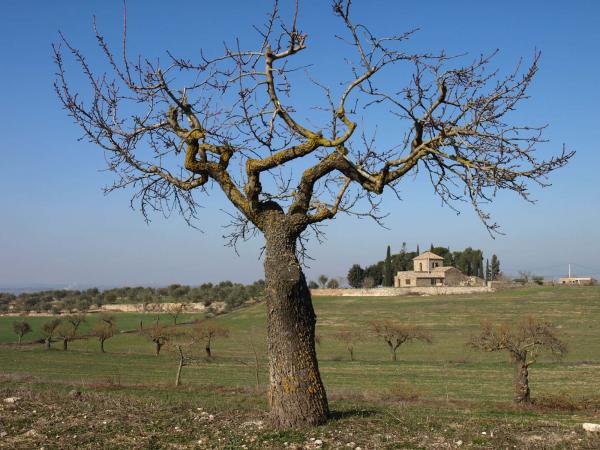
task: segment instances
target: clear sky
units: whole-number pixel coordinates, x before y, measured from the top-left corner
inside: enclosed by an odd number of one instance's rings
[[[59,29],[94,60],[96,53],[91,25],[95,14],[100,28],[117,47],[124,17],[121,1],[3,1],[0,7],[0,216],[0,287],[45,284],[65,286],[161,285],[176,282],[193,284],[226,279],[248,282],[262,277],[261,238],[240,246],[240,256],[224,245],[222,225],[228,223],[225,211],[231,208],[217,191],[203,206],[200,232],[187,227],[179,217],[155,217],[149,226],[138,212],[129,208],[129,191],[104,196],[101,188],[112,181],[111,174],[104,172],[103,152],[78,139],[80,132],[62,110],[51,88],[55,70],[51,57],[51,43],[57,41]],[[412,42],[416,48],[475,54],[501,49],[500,63],[508,67],[521,57],[530,58],[536,48],[542,51],[541,67],[531,91],[532,97],[518,114],[534,124],[550,123],[547,135],[551,143],[540,148],[546,155],[559,150],[564,143],[578,153],[568,166],[551,176],[552,187],[542,191],[534,189],[535,206],[510,195],[501,195],[490,209],[505,235],[492,240],[473,212],[466,205],[459,216],[440,203],[425,180],[406,179],[401,189],[403,200],[385,196],[387,231],[368,221],[342,217],[327,224],[328,239],[321,245],[313,241],[307,277],[344,276],[352,263],[368,264],[384,257],[388,243],[396,253],[404,240],[412,250],[419,243],[422,250],[432,243],[458,249],[471,246],[499,255],[503,270],[512,274],[522,269],[549,276],[563,275],[570,261],[576,274],[600,276],[600,146],[599,142],[600,2],[545,0],[489,2],[474,0],[408,2],[395,0],[356,0],[355,16],[375,29],[403,31],[417,27],[421,29]],[[261,24],[269,6],[269,1],[128,1],[128,35],[131,48],[150,56],[164,56],[167,49],[191,56],[202,47],[210,52],[235,36],[253,40],[252,24]],[[327,63],[331,15],[326,1],[301,1],[300,27],[308,33],[308,47],[324,76],[334,78],[340,67]]]

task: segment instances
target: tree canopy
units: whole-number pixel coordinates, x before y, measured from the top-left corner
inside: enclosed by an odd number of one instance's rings
[[[344,213],[381,221],[380,196],[386,189],[398,194],[399,184],[406,178],[423,171],[440,200],[454,209],[459,201],[469,201],[491,234],[499,228],[482,206],[490,202],[499,190],[507,190],[529,200],[529,184],[547,185],[546,175],[568,163],[573,153],[565,150],[542,160],[536,150],[543,141],[543,125],[521,123],[510,115],[526,97],[539,63],[539,52],[535,52],[530,63],[506,70],[495,68],[496,51],[475,58],[438,51],[411,51],[407,41],[415,35],[415,29],[384,35],[371,30],[352,14],[352,0],[332,0],[333,22],[322,31],[345,43],[347,52],[327,52],[326,44],[314,48],[326,53],[327,64],[338,64],[339,79],[332,86],[322,80],[319,63],[306,50],[324,36],[311,40],[301,27],[300,1],[288,17],[276,0],[264,25],[256,28],[256,42],[245,43],[233,36],[220,55],[201,52],[194,61],[167,50],[165,59],[128,56],[125,32],[118,55],[96,27],[94,32],[106,65],[99,70],[64,35],[53,48],[57,74],[54,86],[62,105],[89,141],[104,150],[109,170],[115,174],[115,182],[106,191],[124,188],[133,191],[132,204],[137,204],[146,218],[151,211],[180,213],[188,223],[195,224],[203,195],[219,188],[234,208],[228,242],[232,245],[261,231],[265,238],[264,258],[270,367],[269,403],[275,423],[283,427],[321,424],[330,415],[325,390],[319,373],[314,342],[316,318],[302,267],[306,232],[320,233],[319,224]],[[302,93],[298,86],[299,75],[322,91],[322,99],[306,118],[298,111]],[[378,108],[397,121],[385,140],[362,119]],[[90,85],[86,95],[77,92],[70,73],[73,63]]]
[[[477,57],[450,55],[443,51],[409,52],[406,42],[415,36],[415,29],[389,36],[377,36],[352,15],[350,0],[333,0],[332,4],[337,23],[331,23],[331,33],[348,43],[348,53],[341,56],[340,77],[346,80],[340,91],[319,82],[319,67],[313,64],[307,78],[322,90],[328,119],[316,125],[295,115],[293,82],[299,65],[295,63],[311,44],[311,39],[300,29],[298,5],[292,18],[283,17],[277,0],[265,25],[257,29],[257,41],[246,46],[236,40],[219,55],[200,54],[198,61],[176,56],[175,51],[167,51],[167,60],[129,57],[124,33],[122,55],[117,55],[96,27],[96,38],[111,74],[93,67],[84,54],[63,36],[53,50],[58,72],[54,89],[68,113],[81,128],[86,139],[105,150],[109,169],[116,174],[115,184],[107,189],[131,188],[142,212],[176,210],[189,221],[196,217],[200,200],[192,192],[207,193],[212,185],[219,186],[239,213],[232,222],[238,227],[231,235],[232,242],[249,235],[253,226],[264,231],[266,217],[273,208],[295,217],[299,231],[342,212],[379,217],[377,197],[387,186],[394,191],[405,176],[420,169],[427,174],[441,200],[452,207],[459,200],[469,200],[488,229],[496,231],[498,227],[480,206],[490,201],[499,189],[510,190],[529,200],[528,182],[546,185],[545,178],[552,171],[566,164],[574,152],[566,151],[542,161],[535,152],[543,139],[544,125],[519,124],[510,120],[511,113],[528,95],[527,91],[539,67],[540,52],[535,52],[529,65],[519,62],[511,71],[494,68],[497,51]],[[380,145],[373,130],[360,130],[361,116],[381,107],[398,120],[397,143],[392,147]],[[89,83],[91,96],[75,92],[67,75],[72,61],[78,64]],[[403,87],[378,74],[408,71],[414,73]],[[300,159],[306,160],[304,171],[279,170]],[[367,200],[367,210],[360,209],[362,198]]]

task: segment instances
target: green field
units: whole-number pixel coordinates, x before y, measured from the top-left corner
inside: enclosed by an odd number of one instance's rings
[[[600,287],[539,287],[476,295],[379,298],[323,297],[314,299],[321,343],[317,348],[322,375],[334,409],[374,408],[380,414],[387,414],[400,404],[414,411],[415,416],[440,417],[457,414],[465,421],[472,410],[482,417],[542,424],[553,420],[566,430],[582,421],[600,422]],[[60,351],[60,342],[49,352],[41,344],[17,346],[8,345],[16,340],[12,330],[13,317],[0,317],[0,366],[7,385],[15,389],[69,389],[73,384],[91,392],[107,392],[139,398],[172,401],[199,399],[209,407],[221,410],[232,409],[253,412],[266,410],[262,395],[255,395],[255,368],[250,339],[255,342],[260,358],[261,387],[266,387],[265,305],[256,304],[214,319],[231,329],[230,338],[217,340],[213,349],[215,358],[184,368],[182,389],[171,388],[176,368],[175,354],[167,348],[159,357],[154,356],[152,343],[135,333],[122,333],[107,341],[105,355],[98,352],[98,343],[92,339],[72,342],[68,352]],[[554,322],[569,347],[569,354],[561,361],[545,357],[529,370],[532,395],[541,407],[523,411],[512,408],[512,369],[506,354],[485,354],[468,349],[464,343],[478,329],[481,319],[509,322],[530,314]],[[369,321],[387,319],[421,325],[431,331],[434,341],[432,345],[417,343],[400,347],[397,363],[390,361],[387,345],[367,333],[355,349],[356,361],[351,362],[342,344],[334,339],[335,331],[343,329],[369,330]],[[118,313],[117,320],[120,330],[135,330],[142,320],[147,326],[155,320],[155,315]],[[48,317],[32,317],[28,319],[36,332]],[[34,333],[24,338],[29,341],[40,336]],[[98,319],[91,314],[87,327]],[[160,319],[168,324],[168,315]],[[190,315],[179,320],[191,320]]]

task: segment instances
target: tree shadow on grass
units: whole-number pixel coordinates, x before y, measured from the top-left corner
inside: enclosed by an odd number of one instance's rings
[[[334,410],[330,412],[329,420],[333,421],[337,421],[346,419],[359,418],[365,418],[370,417],[375,415],[379,412],[375,409],[355,408],[350,409],[342,410]]]

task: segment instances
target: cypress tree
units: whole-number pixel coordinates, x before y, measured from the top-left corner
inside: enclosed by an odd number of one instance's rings
[[[403,242],[401,248],[400,252],[398,256],[398,264],[396,268],[399,271],[404,271],[409,270],[408,267],[407,257],[406,242]]]
[[[483,260],[483,256],[482,252],[479,252],[480,258],[479,264],[479,268],[478,277],[483,279],[484,277],[484,269]]]
[[[494,254],[493,256],[492,254],[491,265],[491,280],[496,280],[500,272],[500,262],[497,256]]]
[[[388,244],[387,249],[386,257],[384,263],[383,285],[387,287],[393,286],[393,270],[391,256],[391,250]]]

